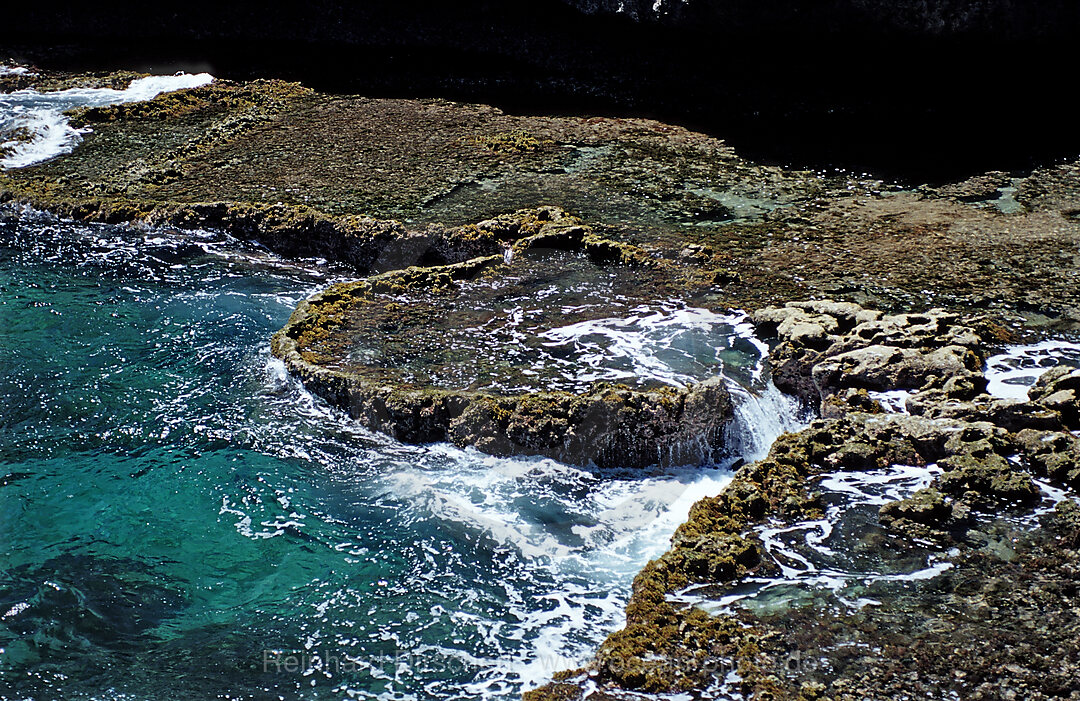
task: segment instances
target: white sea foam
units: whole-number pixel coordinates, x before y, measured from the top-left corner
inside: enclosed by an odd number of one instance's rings
[[[908,413],[906,406],[907,399],[913,393],[909,390],[890,390],[888,391],[872,391],[868,392],[869,397],[879,402],[884,410],[889,413]]]
[[[384,491],[386,500],[409,505],[401,518],[432,524],[437,532],[482,534],[499,551],[511,553],[516,574],[499,578],[507,607],[494,622],[460,611],[454,625],[484,632],[486,654],[447,645],[432,653],[478,670],[466,688],[471,695],[489,697],[506,695],[547,682],[554,672],[586,663],[602,636],[622,625],[631,581],[643,564],[667,550],[671,536],[697,500],[720,493],[733,477],[726,465],[740,457],[750,461],[762,456],[780,432],[801,429],[800,405],[777,390],[767,378],[766,351],[743,315],[721,315],[699,309],[639,308],[626,319],[611,319],[565,327],[547,340],[579,348],[599,373],[614,361],[655,377],[686,384],[723,370],[734,399],[735,418],[727,434],[732,459],[724,464],[651,470],[599,470],[573,466],[542,457],[495,457],[441,443],[422,447],[378,445],[376,458],[387,467],[368,487]],[[327,419],[320,402],[296,384],[277,360],[266,368],[271,393],[300,393],[299,410],[317,420]],[[222,506],[249,538],[271,537],[285,528],[278,520],[255,518],[256,527],[233,501]],[[532,579],[544,594],[531,593],[523,582]]]
[[[638,380],[655,382],[682,387],[725,369],[725,358],[734,353],[752,354],[760,350],[744,314],[720,314],[705,309],[680,307],[673,304],[659,304],[633,308],[629,316],[590,320],[551,329],[540,334],[546,347],[564,349],[558,360],[581,382]]]
[[[585,663],[593,654],[597,640],[582,637],[582,630],[612,631],[622,624],[629,583],[643,564],[668,549],[670,536],[686,518],[691,506],[700,499],[718,494],[731,481],[732,473],[722,467],[691,467],[660,470],[650,473],[588,470],[541,458],[498,458],[446,445],[429,446],[427,454],[445,466],[435,471],[429,465],[405,464],[385,478],[388,492],[450,527],[477,529],[549,572],[557,583],[546,597],[551,606],[537,607],[526,600],[514,606],[515,624],[530,641],[528,647],[486,662],[473,692],[492,694],[508,683],[528,689],[549,680],[553,672]],[[764,383],[764,394],[743,388],[736,396],[735,453],[751,460],[760,457],[781,431],[801,428],[798,404],[778,392],[771,383]]]
[[[79,88],[50,92],[23,90],[0,95],[0,139],[8,139],[0,143],[0,148],[7,149],[7,155],[0,160],[0,168],[18,168],[43,161],[71,150],[87,130],[72,127],[63,112],[78,107],[92,107],[149,100],[161,93],[206,85],[214,79],[208,73],[194,74],[178,73],[172,76],[152,76],[136,79],[124,90],[105,88]],[[16,130],[28,132],[29,138],[13,138]]]
[[[1057,340],[1048,340],[1036,344],[1013,346],[987,360],[985,372],[988,382],[987,391],[994,396],[1006,398],[1026,399],[1028,390],[1042,374],[1059,365],[1080,366],[1080,344]]]
[[[28,68],[21,66],[12,67],[0,65],[0,77],[7,75],[33,75]]]
[[[544,598],[549,605],[538,607],[528,600],[513,606],[517,627],[531,640],[528,646],[502,658],[486,660],[477,694],[509,681],[530,688],[546,681],[553,672],[584,663],[593,652],[596,640],[582,640],[582,630],[615,629],[621,624],[630,580],[645,562],[666,550],[670,535],[686,517],[691,505],[701,498],[720,492],[731,479],[731,472],[718,468],[684,468],[641,474],[593,471],[542,458],[498,458],[442,444],[428,447],[429,458],[444,467],[434,471],[429,464],[405,465],[385,477],[388,493],[412,504],[417,513],[445,524],[443,528],[479,530],[551,575],[557,584]]]
[[[766,601],[775,591],[794,589],[807,593],[827,591],[840,603],[853,609],[876,604],[875,600],[862,595],[873,585],[878,583],[919,581],[934,578],[952,567],[941,553],[926,553],[921,566],[885,567],[883,562],[870,565],[851,557],[845,520],[856,515],[856,510],[878,507],[887,502],[905,498],[928,485],[940,470],[934,465],[923,467],[896,465],[889,468],[862,472],[836,472],[821,476],[819,485],[829,504],[823,518],[788,524],[767,524],[755,529],[765,551],[781,572],[776,576],[747,578],[735,586],[717,591],[715,585],[694,585],[671,596],[673,600],[717,612],[730,610],[735,605],[748,605],[755,601]]]

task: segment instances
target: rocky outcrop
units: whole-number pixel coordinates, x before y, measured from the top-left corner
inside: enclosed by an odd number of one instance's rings
[[[964,503],[948,500],[941,491],[933,487],[917,491],[912,497],[886,503],[879,510],[879,518],[882,524],[895,531],[903,533],[911,537],[938,540],[943,540],[967,525],[970,511]]]
[[[1028,401],[994,399],[983,392],[986,383],[979,371],[983,344],[974,326],[944,311],[889,316],[851,304],[819,300],[763,309],[753,317],[762,336],[776,338],[773,355],[779,383],[822,405],[826,415],[798,433],[780,436],[764,460],[740,468],[725,491],[696,503],[665,554],[647,565],[635,580],[624,629],[607,638],[589,669],[567,673],[560,682],[534,692],[529,699],[586,698],[585,689],[669,692],[714,688],[724,683],[725,669],[738,669],[739,683],[729,691],[745,696],[782,699],[886,697],[907,694],[931,696],[944,689],[980,690],[979,682],[953,675],[958,666],[1000,680],[1000,665],[964,662],[960,653],[1003,623],[985,609],[987,596],[1029,615],[1046,605],[1039,592],[1048,587],[1067,593],[1047,610],[1057,620],[1068,620],[1075,597],[1077,503],[1067,498],[1045,519],[1046,529],[1014,533],[1000,515],[1027,513],[1046,498],[1035,478],[1074,488],[1080,486],[1080,439],[1065,429],[1076,371],[1055,369],[1033,387]],[[816,523],[831,505],[815,488],[817,477],[829,473],[885,469],[894,465],[927,466],[930,485],[879,507],[877,524],[859,522],[865,534],[857,547],[886,559],[905,548],[946,547],[954,573],[922,593],[913,608],[907,594],[891,592],[848,615],[800,605],[785,606],[781,612],[723,608],[713,615],[679,604],[680,591],[716,592],[718,597],[775,574],[778,564],[758,537],[767,522],[770,533],[783,532],[784,524]],[[1031,677],[1018,661],[1009,663],[1007,679],[1051,697],[1071,671]],[[844,651],[852,638],[877,651],[872,666],[898,672],[887,678],[859,672]],[[1049,643],[1061,650],[1074,648],[1071,636],[1048,635],[1031,625],[1009,638],[1014,644]],[[887,411],[867,390],[911,389],[910,414]],[[809,650],[828,664],[791,675],[792,651]],[[934,631],[909,630],[903,622],[910,615],[934,618]],[[1014,576],[1039,580],[1043,584],[1006,593]],[[911,650],[937,651],[919,655],[921,674],[908,674]],[[933,660],[940,654],[955,655],[944,669]],[[902,638],[906,647],[889,647]]]
[[[1050,412],[1057,412],[1061,417],[1061,424],[1069,430],[1080,430],[1080,369],[1062,367],[1051,369],[1040,377],[1029,392],[1029,397],[1032,402]]]
[[[841,391],[850,389],[883,390],[930,388],[936,386],[953,388],[963,383],[986,386],[980,374],[982,359],[978,351],[981,339],[972,328],[960,324],[957,314],[938,309],[922,314],[902,314],[887,316],[851,303],[827,301],[812,301],[765,308],[755,313],[753,319],[763,337],[776,337],[780,343],[771,352],[774,380],[779,388],[818,406]]]
[[[721,377],[683,387],[661,386],[640,387],[594,382],[584,392],[553,391],[541,384],[508,392],[465,384],[458,373],[451,385],[417,381],[405,367],[388,366],[379,360],[352,360],[351,345],[356,338],[377,337],[384,349],[393,333],[405,332],[405,346],[415,346],[424,333],[447,334],[454,330],[443,326],[430,329],[420,310],[428,303],[435,318],[471,280],[484,295],[503,275],[527,277],[529,266],[511,261],[567,251],[585,258],[602,273],[616,265],[650,272],[665,265],[637,247],[605,239],[560,209],[546,208],[479,223],[469,229],[491,241],[515,241],[504,253],[441,266],[411,267],[332,287],[300,303],[286,326],[273,337],[272,351],[309,390],[350,413],[367,426],[409,443],[447,441],[497,455],[544,455],[569,463],[624,467],[691,464],[713,459],[724,446],[723,429],[732,416],[731,398]],[[497,382],[515,370],[503,354],[489,361],[477,356],[469,359]],[[436,323],[463,323],[464,309]],[[517,385],[538,373],[531,369],[509,383]],[[549,267],[541,273],[542,289],[550,285]],[[435,361],[426,356],[425,369],[433,372]],[[507,352],[521,352],[520,339]]]

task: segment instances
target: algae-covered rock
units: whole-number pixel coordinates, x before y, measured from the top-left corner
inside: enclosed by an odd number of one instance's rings
[[[969,508],[961,502],[948,500],[943,493],[933,488],[926,488],[905,499],[886,503],[879,508],[879,517],[883,525],[914,538],[926,538],[941,539],[947,537],[948,531],[953,531],[962,526],[969,516]]]
[[[1080,438],[1066,432],[1056,432],[1028,429],[1019,432],[1016,436],[1016,441],[1023,449],[1022,455],[1028,466],[1035,474],[1047,477],[1076,489],[1080,489]]]
[[[1034,402],[1049,410],[1058,412],[1061,416],[1064,426],[1070,430],[1080,430],[1080,368],[1057,367],[1040,376],[1029,392],[1029,398]]]
[[[1029,475],[1013,466],[1001,456],[993,453],[980,457],[969,454],[953,455],[938,462],[945,471],[935,479],[935,483],[941,491],[976,507],[987,508],[998,506],[1013,506],[1036,503],[1041,499],[1041,494]]]
[[[1080,503],[1071,499],[1066,499],[1059,502],[1056,506],[1049,526],[1063,537],[1065,546],[1074,549],[1080,548]]]
[[[331,287],[300,304],[286,327],[274,337],[273,351],[314,392],[345,409],[368,426],[409,442],[448,441],[498,455],[546,455],[569,463],[635,467],[696,463],[713,460],[725,445],[723,430],[733,413],[725,380],[716,377],[682,387],[621,372],[619,383],[585,378],[564,357],[576,348],[560,338],[563,329],[624,313],[633,299],[639,306],[666,289],[677,290],[680,283],[657,264],[641,265],[632,249],[613,242],[597,257],[594,249],[606,240],[561,210],[546,208],[463,228],[458,240],[471,235],[491,246],[514,242],[502,253],[446,265],[414,266]]]
[[[849,413],[855,412],[875,414],[885,413],[881,402],[870,397],[868,391],[863,388],[847,388],[822,400],[821,411],[822,418],[841,418]]]
[[[677,465],[709,460],[714,452],[722,448],[722,429],[731,416],[731,403],[726,389],[720,380],[709,380],[685,389],[665,389],[637,391],[624,387],[602,386],[583,394],[550,393],[505,397],[459,395],[464,405],[461,413],[451,417],[445,435],[447,439],[459,445],[471,445],[494,455],[538,454],[577,464],[591,462],[601,466],[644,466],[654,464]]]

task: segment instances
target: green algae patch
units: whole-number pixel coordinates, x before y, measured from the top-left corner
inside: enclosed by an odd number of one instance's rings
[[[371,427],[408,442],[449,441],[497,455],[545,455],[571,463],[640,467],[655,464],[687,464],[711,459],[723,446],[723,428],[731,417],[731,400],[721,378],[681,383],[641,374],[630,355],[608,365],[579,363],[581,337],[588,352],[602,356],[605,325],[642,312],[643,305],[686,292],[685,282],[660,265],[642,265],[630,257],[593,259],[589,247],[601,239],[578,220],[554,209],[531,211],[465,229],[465,235],[505,245],[501,253],[445,265],[409,267],[334,286],[301,303],[286,327],[274,337],[273,352],[314,392],[345,409]],[[717,369],[703,366],[705,378]]]
[[[479,135],[472,138],[471,142],[476,145],[485,147],[499,153],[536,151],[546,145],[553,145],[554,141],[541,139],[522,129],[499,132],[488,135]]]
[[[203,111],[234,112],[251,112],[258,111],[264,114],[277,112],[293,100],[311,96],[314,92],[300,84],[277,80],[257,80],[246,83],[236,83],[229,81],[216,81],[204,86],[171,91],[156,96],[150,100],[99,107],[79,108],[68,112],[72,125],[78,127],[96,124],[129,120],[165,120]]]

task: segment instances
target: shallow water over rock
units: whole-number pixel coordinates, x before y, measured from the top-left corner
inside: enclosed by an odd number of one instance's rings
[[[370,303],[358,305],[335,335],[347,344],[343,362],[333,365],[348,371],[382,368],[400,382],[444,388],[510,394],[533,391],[585,392],[597,381],[618,382],[634,387],[685,386],[721,373],[747,384],[759,370],[764,352],[743,315],[715,313],[675,298],[664,300],[653,277],[623,266],[596,266],[584,253],[530,250],[516,256],[513,261],[460,286],[457,293],[432,294],[428,289],[415,293],[377,295]]]

